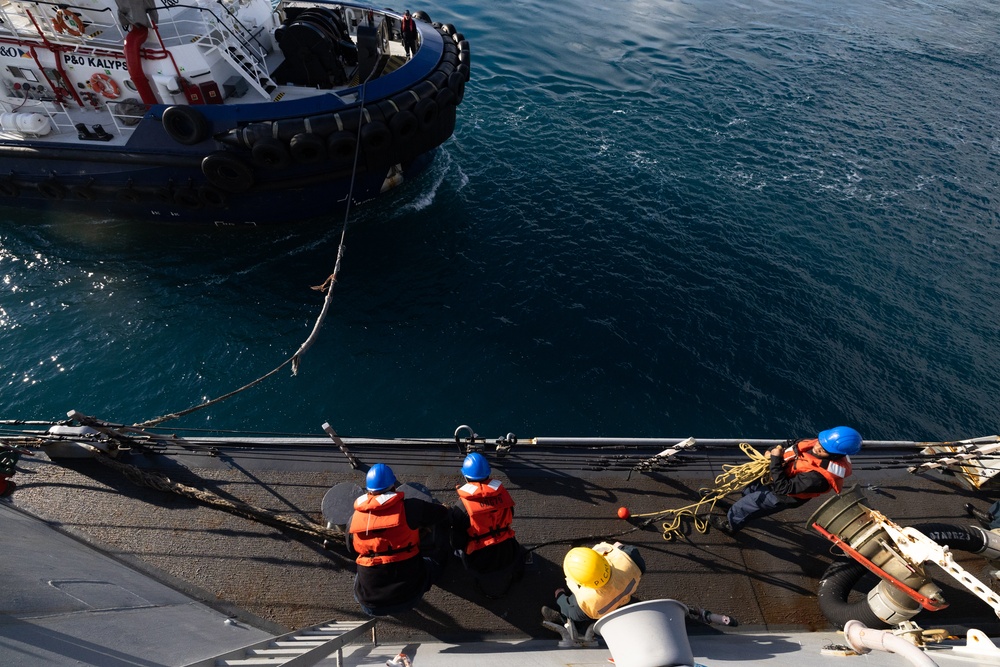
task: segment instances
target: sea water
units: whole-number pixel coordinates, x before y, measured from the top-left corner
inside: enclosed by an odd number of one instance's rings
[[[1000,381],[999,58],[996,46],[1000,9],[988,0],[619,1],[615,2],[516,0],[500,3],[435,0],[408,7],[455,26],[472,43],[473,69],[454,135],[421,178],[352,213],[328,315],[295,376],[287,365],[264,382],[167,426],[320,435],[323,421],[348,436],[447,437],[463,423],[485,436],[599,436],[799,437],[843,423],[877,439],[952,439],[997,433]],[[199,228],[126,220],[5,212],[0,221],[0,419],[60,419],[73,409],[110,421],[133,423],[189,408],[243,386],[285,363],[308,336],[320,312],[324,294],[312,289],[333,273],[344,220],[335,217],[268,228]]]

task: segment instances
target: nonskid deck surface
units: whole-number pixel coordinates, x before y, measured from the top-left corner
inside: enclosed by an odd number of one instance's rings
[[[505,459],[493,458],[494,470],[516,500],[515,527],[520,542],[535,549],[524,580],[503,597],[484,595],[456,560],[414,611],[379,621],[379,632],[384,642],[510,640],[556,640],[556,635],[541,627],[540,606],[552,604],[553,590],[562,584],[561,558],[569,547],[610,537],[639,546],[649,568],[638,589],[639,599],[675,599],[738,618],[741,636],[832,629],[820,612],[816,596],[818,581],[834,558],[829,541],[804,525],[821,500],[757,522],[736,539],[711,531],[704,535],[689,527],[681,540],[665,541],[656,523],[641,531],[615,517],[618,506],[629,506],[635,514],[679,507],[695,502],[699,488],[710,486],[724,465],[746,461],[740,450],[694,450],[674,465],[652,472],[630,472],[620,457],[644,457],[645,451],[515,447]],[[87,539],[134,563],[162,572],[210,600],[223,601],[283,627],[302,628],[328,619],[357,620],[364,618],[353,598],[353,566],[338,544],[328,548],[246,519],[201,506],[185,498],[137,486],[92,460],[59,466],[38,456],[19,463],[18,488],[10,502]],[[290,447],[266,452],[222,447],[214,451],[132,458],[183,483],[280,512],[293,513],[318,523],[323,495],[335,483],[363,480],[331,442],[327,449]],[[871,506],[903,526],[934,522],[968,525],[964,503],[989,506],[991,491],[968,492],[944,475],[915,476],[905,471],[905,452],[867,450],[855,459],[853,481],[865,489]],[[362,463],[390,462],[401,480],[423,483],[441,502],[453,502],[461,458],[454,444],[403,447],[384,444],[351,448]],[[951,606],[940,612],[923,612],[914,619],[924,628],[945,627],[961,637],[970,626],[996,636],[1000,628],[990,608],[940,571],[933,575]],[[982,581],[989,581],[983,559],[957,551],[956,560]]]
[[[154,664],[181,665],[281,633],[281,628],[269,625],[267,630],[254,627],[253,623],[267,625],[263,619],[233,620],[234,610],[220,611],[209,607],[9,506],[0,502],[0,527],[7,538],[7,559],[19,565],[9,571],[0,599],[4,614],[0,619],[0,662],[25,666],[96,665]],[[402,651],[420,667],[503,667],[517,665],[597,667],[610,664],[608,648],[559,648],[554,638],[447,643],[435,641],[356,643],[344,649],[344,667],[380,667]],[[847,658],[824,653],[824,648],[846,644],[842,633],[831,631],[740,632],[693,628],[687,637],[697,662],[710,667],[759,662],[777,667],[809,665],[819,667],[859,663],[874,667],[904,665],[898,655],[876,652],[846,663]],[[989,664],[985,662],[949,655],[948,647],[965,645],[965,641],[951,641],[933,648],[929,655],[940,665]],[[337,665],[335,655],[319,664]]]

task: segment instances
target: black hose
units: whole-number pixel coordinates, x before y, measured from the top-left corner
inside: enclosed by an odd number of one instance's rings
[[[928,523],[912,526],[917,530],[936,542],[954,549],[958,549],[970,553],[979,553],[985,549],[986,545],[985,537],[982,532],[965,527],[942,523]]]
[[[853,560],[837,560],[828,567],[819,583],[818,598],[821,611],[828,621],[841,628],[850,620],[858,620],[870,628],[878,629],[891,627],[871,610],[866,597],[853,603],[847,601],[852,589],[868,571],[866,567]],[[979,532],[964,527],[942,523],[929,523],[912,526],[937,543],[956,549],[973,553],[980,553],[986,545],[984,536]]]
[[[827,620],[841,629],[850,620],[858,620],[868,627],[875,629],[889,628],[889,624],[878,617],[871,609],[866,597],[851,604],[847,601],[852,589],[868,571],[866,567],[853,560],[837,560],[828,567],[819,583],[818,598],[820,609]]]

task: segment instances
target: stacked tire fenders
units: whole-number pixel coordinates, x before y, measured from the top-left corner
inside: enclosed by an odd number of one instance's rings
[[[471,53],[468,41],[450,25],[431,24],[444,36],[444,48],[438,65],[426,78],[392,97],[364,106],[348,107],[342,111],[305,117],[252,123],[230,131],[218,140],[228,148],[205,156],[200,166],[210,186],[222,192],[236,194],[250,189],[255,183],[254,169],[282,170],[294,165],[326,163],[325,172],[383,169],[396,164],[404,164],[446,141],[455,130],[457,107],[464,99],[465,87],[471,76]],[[170,118],[180,130],[175,139],[181,143],[193,141],[195,128],[200,131],[203,124],[190,119],[192,108],[186,106],[184,114],[170,113],[172,107],[164,111],[164,118]],[[417,11],[416,18],[429,22],[425,14]]]

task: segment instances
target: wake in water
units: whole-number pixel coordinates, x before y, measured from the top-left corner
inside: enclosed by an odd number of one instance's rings
[[[870,438],[938,439],[994,430],[1000,366],[992,323],[1000,304],[1000,245],[995,182],[1000,161],[994,124],[998,79],[990,32],[999,10],[978,0],[902,7],[887,2],[650,4],[642,1],[609,8],[574,0],[557,12],[535,0],[505,6],[462,1],[427,11],[458,16],[477,48],[461,121],[426,173],[378,201],[355,209],[347,230],[344,266],[324,331],[296,379],[283,374],[211,413],[215,426],[259,430],[297,430],[335,418],[338,431],[366,435],[435,434],[472,420],[480,431],[653,436],[671,433],[788,437],[830,423],[854,423]],[[231,229],[178,233],[127,223],[64,226],[43,216],[39,226],[8,218],[0,235],[2,390],[7,409],[33,417],[61,417],[70,399],[79,410],[122,421],[162,414],[226,392],[276,366],[309,332],[323,297],[309,289],[331,273],[343,220],[319,220],[279,230]]]

